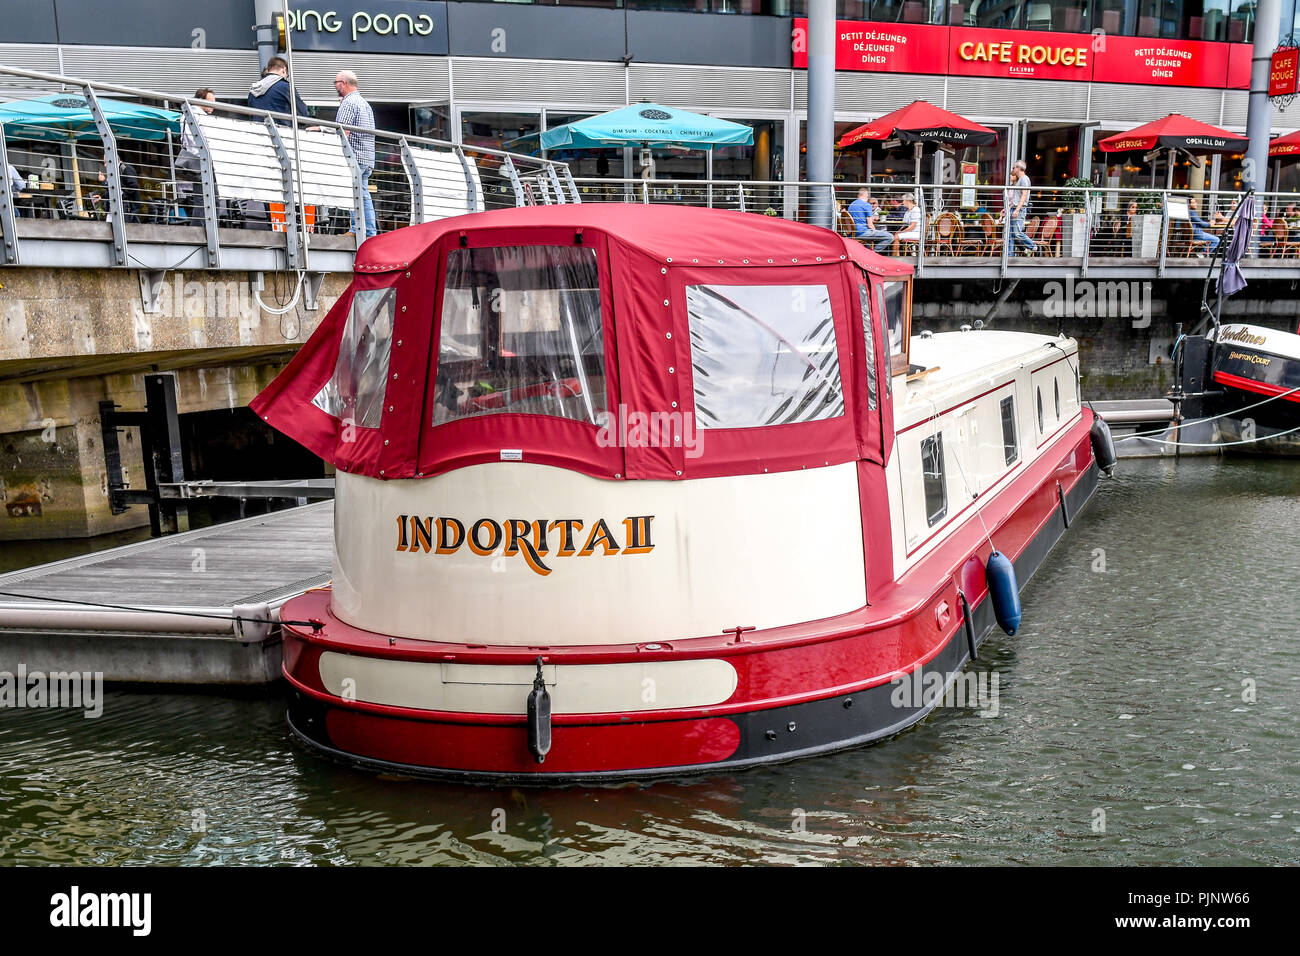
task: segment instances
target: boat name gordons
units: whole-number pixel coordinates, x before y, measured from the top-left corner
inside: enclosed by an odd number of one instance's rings
[[[650,537],[654,515],[631,516],[613,524],[623,526],[622,544],[604,518],[589,524],[580,519],[534,519],[509,518],[499,521],[484,517],[471,522],[452,517],[425,517],[398,515],[397,552],[454,554],[464,545],[477,556],[492,556],[503,544],[502,557],[520,556],[532,571],[545,577],[553,571],[543,560],[549,557],[579,557],[647,554],[655,548]],[[553,551],[550,543],[559,545]]]

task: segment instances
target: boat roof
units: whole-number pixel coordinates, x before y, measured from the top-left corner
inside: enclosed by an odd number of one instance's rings
[[[407,269],[446,236],[472,232],[478,236],[495,231],[512,233],[522,229],[593,230],[665,263],[741,266],[803,265],[850,259],[867,271],[880,276],[909,276],[914,270],[909,264],[876,254],[854,239],[847,239],[828,229],[764,214],[684,206],[673,204],[585,203],[515,207],[451,217],[394,231],[366,240],[356,254],[356,273],[371,274]]]

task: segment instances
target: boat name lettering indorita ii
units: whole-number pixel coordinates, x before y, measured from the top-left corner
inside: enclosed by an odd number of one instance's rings
[[[337,467],[333,584],[285,604],[283,638],[292,730],[315,749],[368,768],[445,778],[545,783],[650,777],[751,766],[875,741],[914,725],[937,701],[890,693],[903,681],[951,682],[997,623],[1013,634],[1020,622],[1019,592],[1094,492],[1100,468],[1113,465],[1103,428],[1080,403],[1077,344],[1069,338],[986,330],[911,336],[911,268],[821,228],[750,214],[657,205],[576,204],[497,210],[407,228],[365,242],[352,284],[283,374],[253,403],[258,415]]]

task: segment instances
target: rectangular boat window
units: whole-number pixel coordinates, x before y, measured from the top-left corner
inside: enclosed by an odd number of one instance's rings
[[[374,428],[380,425],[389,366],[390,349],[394,318],[395,288],[355,291],[341,338],[339,352],[333,375],[313,400],[313,404],[335,418],[361,427]]]
[[[922,440],[921,451],[924,493],[928,525],[933,526],[946,515],[947,503],[944,470],[944,457],[941,433]]]
[[[911,280],[886,279],[883,283],[883,307],[885,326],[887,330],[890,353],[898,358],[891,358],[891,375],[902,374],[909,368],[911,311]]]
[[[1014,396],[1008,396],[1000,402],[1001,419],[1004,442],[1005,462],[1009,466],[1018,459],[1018,445],[1014,412]]]
[[[807,422],[841,416],[844,410],[836,337],[827,285],[764,286],[700,286],[686,287],[697,427],[705,428],[740,428]]]
[[[595,424],[606,407],[605,364],[598,271],[595,250],[588,246],[516,246],[453,250],[448,257],[441,316],[441,329],[432,421],[434,426],[464,418],[501,413],[549,415]]]
[[[865,344],[865,358],[867,373],[867,382],[868,404],[869,410],[875,410],[877,406],[877,375],[874,350],[874,326],[871,312],[869,286],[860,284],[859,289],[860,304]]]

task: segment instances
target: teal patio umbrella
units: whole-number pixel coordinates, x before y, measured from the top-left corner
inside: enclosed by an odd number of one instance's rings
[[[72,142],[72,175],[78,210],[82,209],[82,201],[75,145],[78,140],[100,140],[99,131],[85,97],[72,91],[0,104],[0,125],[7,139]],[[164,140],[171,133],[180,133],[180,113],[138,104],[99,98],[99,106],[114,134],[123,138],[149,140]]]
[[[550,129],[535,135],[542,149],[575,148],[615,148],[664,145],[682,145],[697,149],[711,149],[716,146],[752,145],[754,141],[752,127],[654,103],[642,102]]]

